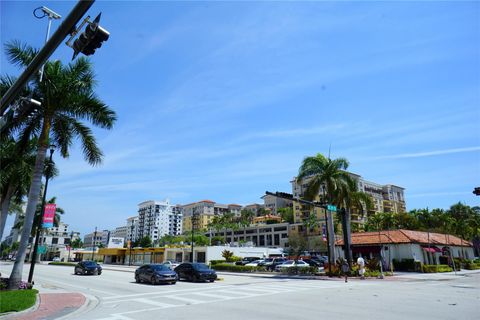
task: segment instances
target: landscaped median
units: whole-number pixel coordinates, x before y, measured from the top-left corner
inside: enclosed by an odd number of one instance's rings
[[[0,278],[0,315],[7,312],[16,312],[28,309],[34,305],[36,301],[38,292],[37,290],[30,288],[32,286],[23,281],[19,285],[19,289],[13,290],[5,290],[7,289],[9,278]]]

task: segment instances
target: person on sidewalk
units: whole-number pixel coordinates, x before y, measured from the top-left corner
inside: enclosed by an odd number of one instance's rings
[[[365,275],[365,262],[361,255],[360,255],[357,260],[357,264],[359,267],[359,274],[362,280],[366,279],[365,278],[364,273]]]
[[[348,281],[348,274],[350,270],[349,264],[348,264],[347,260],[343,260],[343,263],[341,268],[342,270],[343,275],[344,273],[345,279],[345,283],[349,282]]]

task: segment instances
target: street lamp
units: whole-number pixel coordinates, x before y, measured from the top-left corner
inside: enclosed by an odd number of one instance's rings
[[[134,226],[132,221],[132,224],[130,228],[131,230],[130,236],[129,251],[129,266],[131,266],[132,250],[133,238],[133,234]]]
[[[96,248],[95,244],[97,232],[97,227],[95,227],[94,235],[93,239],[92,254],[92,261],[94,261],[94,260],[95,246]]]
[[[67,262],[70,262],[70,254],[72,246],[73,241],[73,237],[74,233],[75,232],[71,231],[70,236],[70,240],[68,253],[68,257]]]
[[[193,263],[194,261],[194,235],[196,220],[198,216],[196,210],[196,208],[193,208],[192,216],[191,218],[192,230],[191,247],[191,251],[190,262]]]
[[[53,167],[53,163],[52,159],[55,149],[55,145],[50,145],[50,154],[48,164],[48,166],[45,171],[45,178],[46,178],[44,191],[42,201],[40,216],[40,224],[43,222],[43,214],[44,216],[46,198],[49,180],[52,173]],[[41,226],[42,225],[37,225],[35,239],[31,261],[28,279],[28,283],[32,283],[34,270],[37,257],[37,253],[39,240],[41,231]]]
[[[53,19],[57,19],[55,20],[61,19],[61,16],[52,10],[44,6],[36,8],[33,12],[33,14],[37,19],[41,19],[47,16],[48,18],[48,23],[46,36],[45,41],[45,43],[47,43],[49,39],[50,31],[51,27],[51,23]],[[42,82],[43,76],[44,66],[43,64],[40,70],[40,77],[39,81]],[[37,13],[40,9],[43,13],[43,15],[40,15]]]

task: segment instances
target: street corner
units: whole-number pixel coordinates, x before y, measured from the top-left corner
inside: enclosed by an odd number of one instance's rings
[[[80,293],[40,293],[37,303],[37,308],[33,308],[31,311],[24,313],[12,315],[6,319],[27,320],[54,319],[59,319],[76,311],[83,307],[88,301],[84,295]]]

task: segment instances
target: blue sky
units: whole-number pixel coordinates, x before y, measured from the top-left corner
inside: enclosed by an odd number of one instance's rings
[[[64,221],[84,234],[95,228],[110,229],[125,224],[125,219],[136,214],[138,202],[170,198],[173,203],[184,204],[208,198],[219,203],[258,204],[265,191],[291,191],[290,179],[295,176],[304,157],[327,152],[331,144],[331,157],[346,157],[350,162],[350,170],[371,181],[383,184],[391,183],[406,188],[407,208],[446,208],[459,201],[472,206],[480,203],[471,192],[480,182],[480,8],[479,2],[125,2],[97,1],[88,13],[93,17],[102,12],[102,24],[112,36],[92,58],[98,78],[97,94],[118,113],[118,121],[113,131],[96,130],[98,141],[105,154],[103,165],[94,168],[84,162],[77,143],[68,160],[55,158],[62,174],[49,184],[49,196],[58,196],[58,205],[65,209]],[[66,17],[76,2],[15,2],[1,1],[1,41],[18,39],[40,48],[44,40],[47,21],[34,19],[33,8],[44,5]],[[68,63],[73,51],[63,44],[52,57]],[[1,52],[1,74],[19,74],[19,70],[9,64]],[[60,24],[54,21],[53,30]]]

